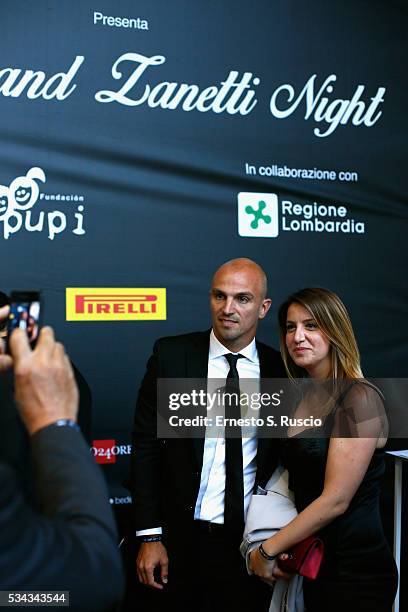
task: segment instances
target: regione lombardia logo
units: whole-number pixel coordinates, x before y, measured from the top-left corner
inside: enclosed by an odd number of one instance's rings
[[[276,194],[267,193],[241,192],[238,195],[238,232],[240,236],[249,237],[277,237],[279,232],[278,209],[278,198]]]

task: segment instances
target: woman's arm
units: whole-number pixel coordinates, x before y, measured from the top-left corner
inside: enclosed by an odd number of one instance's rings
[[[325,474],[324,488],[321,495],[302,511],[299,515],[272,537],[263,542],[263,548],[268,555],[278,555],[309,536],[317,532],[346,511],[366,472],[376,447],[378,438],[332,438],[330,442]],[[251,569],[262,578],[278,577],[282,575],[276,567],[276,563],[266,561],[256,549],[251,555]]]

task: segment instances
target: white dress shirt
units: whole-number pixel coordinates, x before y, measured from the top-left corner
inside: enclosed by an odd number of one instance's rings
[[[224,520],[225,480],[225,437],[212,438],[206,437],[204,447],[200,486],[193,518],[223,524]],[[246,514],[254,485],[256,474],[257,439],[254,432],[254,436],[242,439],[244,490],[244,509]],[[225,381],[229,371],[229,365],[224,355],[230,352],[226,347],[222,345],[211,330],[207,376],[209,388],[213,379],[221,379]],[[259,379],[260,373],[259,359],[254,338],[251,343],[239,352],[243,357],[238,360],[237,368],[240,379]]]

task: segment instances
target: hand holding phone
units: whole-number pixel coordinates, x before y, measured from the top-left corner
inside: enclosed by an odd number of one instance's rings
[[[33,351],[29,345],[26,332],[20,329],[14,330],[10,338],[10,347],[13,360],[15,399],[22,420],[31,436],[39,430],[60,420],[67,420],[75,422],[77,418],[79,397],[74,375],[70,361],[62,344],[56,341],[51,327],[44,327],[40,331],[36,347]]]

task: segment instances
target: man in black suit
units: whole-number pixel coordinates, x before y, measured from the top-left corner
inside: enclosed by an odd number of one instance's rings
[[[198,439],[158,439],[156,430],[157,402],[157,378],[188,378],[233,380],[286,377],[279,352],[255,340],[258,322],[266,316],[271,304],[268,294],[265,272],[254,262],[243,258],[230,261],[221,266],[214,275],[210,295],[212,330],[161,339],[156,342],[139,393],[134,422],[131,478],[136,535],[142,540],[137,560],[138,577],[141,582],[159,591],[158,606],[173,597],[178,609],[191,611],[236,609],[261,611],[269,608],[270,592],[267,586],[248,576],[238,550],[242,535],[244,517],[253,489],[260,483],[265,483],[276,466],[278,450],[277,441],[253,437],[231,441],[225,437]]]
[[[10,339],[11,357],[4,354],[4,345],[0,342],[0,372],[14,366],[14,385],[16,401],[20,415],[30,437],[34,483],[33,489],[38,506],[26,500],[22,483],[16,470],[8,463],[0,460],[0,590],[14,591],[19,590],[70,591],[70,609],[87,611],[110,610],[119,602],[123,584],[121,562],[117,547],[117,535],[104,481],[77,426],[78,392],[71,365],[62,345],[55,342],[52,330],[44,327],[41,331],[35,351],[30,349],[25,332],[19,329],[15,330]],[[0,319],[7,315],[7,307],[0,310]],[[8,434],[7,430],[1,432],[6,439]]]

